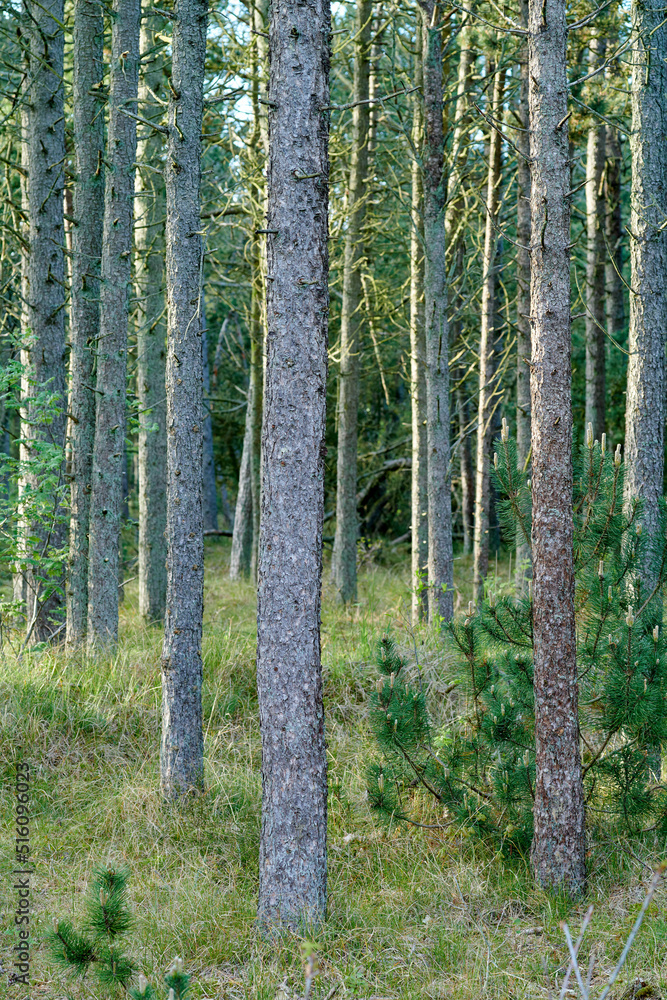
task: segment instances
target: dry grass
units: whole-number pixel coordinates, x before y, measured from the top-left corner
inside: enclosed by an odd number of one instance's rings
[[[114,659],[46,652],[4,662],[0,684],[0,757],[4,779],[2,790],[2,964],[7,973],[13,960],[12,820],[14,765],[18,752],[32,764],[34,946],[31,999],[106,998],[92,983],[72,984],[55,973],[39,941],[54,917],[77,917],[93,865],[122,859],[131,869],[136,926],[131,949],[149,977],[157,980],[177,953],[195,976],[194,998],[267,999],[296,997],[302,988],[303,970],[296,939],[269,946],[254,931],[260,803],[260,760],[254,673],[254,596],[250,584],[231,584],[226,578],[227,543],[215,541],[208,546],[204,670],[206,794],[183,810],[166,808],[158,794],[160,631],[140,625],[130,585],[123,610],[123,638]],[[365,568],[359,605],[346,612],[336,606],[326,573],[323,636],[330,784],[329,922],[318,944],[320,970],[313,996],[323,1000],[337,986],[340,998],[546,998],[547,983],[566,962],[566,947],[558,924],[565,917],[576,926],[584,909],[544,895],[532,886],[524,863],[509,864],[463,833],[379,827],[365,804],[363,772],[373,750],[366,724],[366,700],[376,674],[369,663],[372,642],[388,624],[408,651],[413,641],[404,624],[409,602],[407,570],[397,555],[396,566]],[[590,897],[596,908],[590,942],[596,943],[600,976],[615,962],[655,864],[665,853],[664,843],[621,844],[597,841],[589,849]],[[627,965],[618,997],[629,982],[643,978],[667,993],[667,891],[660,889]],[[434,634],[419,628],[414,636],[434,700],[446,682],[447,664]],[[468,562],[460,560],[457,584],[466,603],[470,591]],[[0,998],[26,995],[1,976]]]

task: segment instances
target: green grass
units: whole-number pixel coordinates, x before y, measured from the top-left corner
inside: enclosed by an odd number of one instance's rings
[[[78,920],[93,866],[120,860],[133,871],[130,887],[136,921],[130,949],[150,979],[158,980],[177,953],[195,977],[194,998],[288,1000],[303,990],[303,967],[297,938],[270,945],[255,933],[260,805],[260,751],[254,671],[255,612],[253,586],[226,579],[228,544],[208,542],[204,657],[205,795],[183,809],[165,807],[158,792],[161,631],[142,626],[136,611],[136,593],[129,584],[122,613],[122,639],[114,658],[44,651],[15,660],[7,653],[0,679],[0,765],[2,769],[2,966],[11,972],[15,894],[12,888],[14,764],[19,754],[32,765],[32,844],[34,853],[32,999],[107,998],[92,982],[71,983],[52,965],[40,941],[54,918]],[[583,963],[595,942],[599,982],[614,964],[640,904],[653,867],[665,854],[665,844],[608,842],[601,833],[589,842],[590,897],[578,906],[546,896],[532,885],[525,862],[506,862],[464,832],[381,826],[370,814],[365,799],[363,769],[374,751],[366,722],[367,700],[376,676],[370,662],[372,641],[388,626],[408,653],[414,641],[408,630],[409,586],[406,561],[397,554],[395,565],[364,567],[358,605],[346,611],[335,605],[327,568],[324,581],[323,652],[329,762],[329,921],[318,943],[319,969],[313,996],[323,1000],[336,985],[340,998],[546,998],[548,978],[566,963],[566,946],[558,923],[566,917],[577,928],[588,901],[596,906]],[[617,989],[640,977],[667,991],[667,890],[659,889]],[[448,664],[436,636],[424,627],[413,633],[434,708],[448,677]],[[470,596],[469,561],[458,560],[460,603]],[[0,998],[26,996],[1,976]],[[509,566],[499,564],[498,581],[507,580]],[[422,815],[430,823],[440,818],[434,812]],[[439,705],[441,719],[452,708]]]

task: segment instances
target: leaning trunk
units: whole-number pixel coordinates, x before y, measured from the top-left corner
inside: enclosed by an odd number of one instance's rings
[[[136,121],[123,112],[136,113],[139,57],[140,0],[115,0],[112,30],[108,132],[100,316],[100,339],[96,346],[97,368],[97,400],[90,513],[88,595],[88,645],[116,641],[118,632],[119,549],[123,499],[122,466],[124,456],[128,318],[131,265],[134,185],[136,153]]]
[[[104,208],[104,118],[99,91],[103,81],[103,53],[104,27],[101,9],[85,0],[75,0],[74,12],[75,40],[73,55],[73,117],[76,176],[74,187],[74,224],[72,230],[70,339],[71,343],[68,442],[69,451],[70,505],[66,643],[73,645],[85,640],[87,628],[88,584],[88,531],[95,419],[94,376],[94,355],[99,335],[100,265]]]
[[[257,368],[251,364],[250,377],[248,388],[243,447],[239,473],[238,488],[233,528],[230,561],[230,579],[237,580],[248,576],[251,568],[253,537],[253,493],[252,488],[254,420],[254,395],[257,383]]]
[[[606,356],[605,316],[605,207],[603,186],[602,182],[605,156],[605,126],[596,123],[588,129],[586,173],[587,251],[586,278],[586,375],[585,426],[592,425],[594,437],[599,439],[605,430],[605,378]],[[595,38],[591,44],[591,69],[597,69],[605,54],[605,43]]]
[[[259,557],[257,670],[262,752],[262,815],[258,917],[261,927],[317,927],[325,917],[327,790],[320,643],[321,580],[327,359],[328,291],[327,213],[328,209],[328,135],[330,10],[328,0],[315,0],[308,6],[274,0],[271,11],[270,44],[268,209],[267,230],[267,350],[262,445],[262,520]]]
[[[207,0],[177,0],[173,27],[166,177],[167,214],[166,241],[167,296],[168,300],[166,384],[167,402],[167,589],[162,666],[162,736],[160,761],[162,794],[172,801],[204,785],[201,687],[202,683],[203,557],[202,473],[203,463],[203,360],[200,323],[202,250],[200,210],[201,141],[207,12]]]
[[[570,177],[567,121],[566,10],[565,0],[529,0],[529,87],[531,163],[531,230],[536,234],[531,257],[531,320],[532,342],[531,389],[533,608],[534,680],[536,739],[536,779],[534,809],[534,836],[530,857],[539,885],[577,894],[585,887],[584,807],[577,710],[577,674],[574,606],[571,383],[569,201]]]
[[[368,168],[370,51],[372,0],[357,0],[355,32],[355,57],[353,95],[353,129],[348,201],[349,213],[345,244],[341,322],[341,346],[339,382],[336,517],[336,529],[333,553],[333,577],[340,599],[344,604],[357,599],[356,551],[358,531],[356,497],[357,487],[357,437],[361,335],[364,311],[362,307],[363,297],[362,270],[364,262],[364,230],[366,211],[366,192]]]

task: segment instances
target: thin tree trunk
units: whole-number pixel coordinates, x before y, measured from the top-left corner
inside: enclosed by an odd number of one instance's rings
[[[466,556],[472,552],[474,529],[474,480],[470,428],[469,403],[465,384],[460,384],[456,391],[456,400],[459,428],[459,457],[461,477],[461,503],[463,538],[463,552]],[[459,378],[464,376],[459,372]]]
[[[139,497],[138,580],[140,615],[148,621],[161,621],[164,616],[166,592],[166,427],[165,377],[166,335],[164,319],[164,221],[165,203],[163,178],[156,168],[163,154],[163,136],[146,127],[138,144],[136,181],[137,195],[135,202],[137,215],[135,280],[138,300],[137,321],[137,392],[139,404],[138,463]],[[160,45],[158,36],[164,20],[160,15],[145,14],[142,21],[140,48],[144,59],[139,86],[139,109],[142,117],[159,122],[163,113],[161,105],[156,107],[154,95],[161,97],[166,91],[165,55],[155,48]]]
[[[167,590],[162,667],[161,791],[171,801],[203,785],[202,676],[201,641],[202,637],[204,567],[202,493],[203,449],[203,357],[201,337],[201,289],[202,247],[200,214],[201,142],[207,15],[207,0],[175,0],[172,45],[172,74],[170,86],[167,162],[165,174],[167,203],[166,258],[168,317],[166,380],[167,396]]]
[[[100,339],[97,345],[97,400],[90,513],[88,594],[88,645],[116,641],[118,632],[119,548],[123,498],[122,485],[122,464],[124,452],[128,320],[131,267],[134,184],[136,153],[136,121],[123,112],[136,113],[139,62],[140,0],[114,0],[112,31],[107,157],[108,169],[106,174],[100,319]]]
[[[203,530],[218,530],[217,494],[213,441],[212,420],[209,401],[210,393],[210,381],[208,351],[208,344],[205,297],[202,289],[201,296],[201,334],[203,373],[204,406],[203,413],[203,491],[202,495],[203,515]]]
[[[23,284],[24,299],[21,356],[22,371],[20,459],[24,470],[21,490],[27,501],[19,531],[24,535],[19,547],[26,560],[21,591],[25,594],[29,642],[46,641],[59,632],[64,610],[64,576],[46,578],[42,563],[66,542],[63,511],[56,499],[44,505],[40,514],[31,516],[30,498],[39,497],[45,472],[41,462],[45,444],[53,449],[54,463],[64,447],[66,399],[64,358],[65,352],[64,315],[64,169],[65,147],[63,93],[64,36],[61,26],[64,17],[62,0],[46,0],[42,5],[24,0],[24,43],[29,47],[28,68],[29,90],[23,111],[24,155],[29,232]],[[36,398],[45,390],[54,398],[46,413]]]
[[[438,7],[430,0],[421,0],[423,43],[423,84],[425,127],[425,142],[423,180],[424,204],[424,244],[425,258],[424,279],[428,461],[428,559],[429,617],[433,622],[439,618],[450,620],[453,614],[453,566],[450,465],[450,424],[446,279],[444,213],[446,188],[444,173],[444,156],[441,29]]]
[[[428,549],[427,484],[428,462],[426,413],[426,377],[423,285],[424,267],[424,250],[422,217],[423,203],[421,165],[415,155],[412,164],[410,267],[410,320],[411,376],[412,457],[411,480],[411,551],[412,591],[412,620],[416,622],[428,616]],[[421,99],[418,94],[413,100],[413,143],[417,149],[424,125],[421,110]],[[418,60],[418,72],[422,68]]]
[[[606,215],[605,230],[606,243],[605,264],[606,321],[608,335],[617,343],[624,330],[625,314],[622,274],[622,248],[623,238],[621,209],[622,187],[622,158],[619,132],[610,126],[606,127],[606,158],[604,191]]]
[[[524,131],[517,131],[515,141],[520,152],[517,158],[517,226],[516,277],[517,286],[516,303],[517,365],[516,376],[516,412],[517,456],[519,468],[526,469],[529,463],[531,429],[530,370],[531,348],[530,307],[531,183],[530,172],[529,111],[528,46],[527,42],[521,47],[519,123]],[[517,596],[521,597],[526,595],[532,572],[530,547],[522,537],[517,537],[515,583]],[[521,0],[522,25],[528,28],[528,0]]]
[[[100,268],[104,206],[104,117],[99,92],[104,73],[103,60],[104,25],[101,8],[84,0],[75,0],[74,10],[73,89],[74,148],[76,160],[76,180],[74,186],[74,216],[76,223],[72,228],[70,339],[70,378],[68,431],[70,496],[66,643],[71,646],[85,640],[87,628],[88,584],[88,532],[95,419],[94,376],[94,352],[99,336]]]
[[[265,929],[281,925],[296,928],[321,925],[326,911],[326,853],[327,789],[321,668],[320,631],[328,308],[328,138],[329,72],[330,10],[328,0],[316,0],[307,7],[275,0],[271,8],[270,41],[268,216],[266,228],[276,234],[267,236],[267,349],[262,446],[262,517],[258,581],[258,640],[257,665],[262,755],[262,816],[258,920]]]
[[[490,129],[486,204],[486,218],[484,250],[482,264],[483,276],[479,360],[479,389],[476,466],[473,569],[473,594],[478,601],[484,598],[484,583],[488,571],[489,555],[490,458],[493,417],[498,405],[497,363],[496,348],[497,331],[495,326],[496,312],[496,264],[497,222],[500,203],[501,171],[501,139],[497,129]],[[491,115],[501,118],[505,75],[504,70],[498,70],[494,80]]]
[[[370,114],[368,101],[369,91],[372,0],[357,0],[355,30],[355,52],[353,94],[353,133],[348,193],[348,226],[346,231],[341,322],[341,353],[339,378],[336,519],[336,528],[333,552],[333,576],[340,600],[344,603],[357,600],[357,576],[356,559],[358,524],[356,501],[357,483],[357,436],[361,334],[364,313],[362,271],[364,264],[364,231],[367,199],[368,149]]]
[[[600,439],[605,429],[605,379],[606,357],[605,314],[605,206],[603,186],[603,176],[605,156],[605,125],[596,124],[588,129],[586,175],[587,248],[586,285],[586,375],[585,426],[592,425],[594,438]],[[590,71],[596,70],[605,57],[605,42],[595,37],[590,44]]]
[[[243,446],[239,475],[237,498],[235,512],[230,559],[230,579],[234,580],[244,578],[249,575],[251,568],[253,537],[253,510],[252,477],[254,421],[254,397],[257,381],[257,369],[251,365],[248,389]]]
[[[630,219],[631,281],[626,410],[625,455],[625,498],[628,505],[637,497],[643,501],[642,525],[648,538],[656,537],[660,531],[658,502],[663,493],[664,467],[665,375],[665,333],[667,326],[667,299],[665,288],[667,269],[667,236],[664,225],[667,214],[667,166],[665,162],[666,88],[667,27],[664,22],[664,11],[655,0],[635,1],[632,6],[632,20],[636,43],[633,51],[631,148],[632,164],[631,213]],[[657,570],[647,558],[641,569],[641,590],[636,603],[642,603],[656,587]]]
[[[536,728],[536,779],[531,860],[537,882],[545,888],[559,888],[573,895],[583,891],[585,880],[584,804],[579,743],[573,556],[571,368],[570,314],[570,177],[567,121],[566,10],[565,0],[529,0],[529,88],[531,155],[531,214],[533,238],[531,260],[531,311],[532,333],[531,399],[534,687]]]

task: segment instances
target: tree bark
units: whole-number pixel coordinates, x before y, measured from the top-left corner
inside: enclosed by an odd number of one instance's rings
[[[118,632],[119,547],[123,497],[121,472],[124,452],[128,322],[131,268],[134,180],[136,153],[136,121],[123,112],[136,113],[138,80],[140,21],[140,0],[114,0],[112,31],[108,132],[100,316],[100,339],[97,345],[97,400],[90,513],[88,596],[88,644],[93,645],[116,641]]]
[[[94,357],[100,331],[100,269],[104,207],[104,117],[99,90],[103,82],[103,55],[104,27],[101,9],[85,0],[75,0],[74,12],[73,87],[73,118],[76,179],[74,186],[74,216],[76,223],[72,228],[70,338],[71,342],[70,359],[69,421],[68,430],[70,497],[66,643],[72,646],[85,640],[87,628],[88,584],[88,533],[95,420]]]
[[[519,467],[523,469],[529,463],[531,428],[530,371],[531,349],[530,306],[531,186],[530,170],[528,49],[527,43],[521,47],[520,78],[519,124],[526,131],[516,131],[516,143],[520,153],[517,158],[517,225],[516,274],[517,289],[516,304],[517,363],[516,378],[516,412],[517,456]],[[518,537],[516,552],[515,587],[517,596],[525,596],[532,573],[530,547],[523,538]],[[521,0],[521,24],[528,29],[528,0]]]
[[[573,895],[583,891],[585,882],[584,807],[577,710],[577,675],[574,607],[570,308],[569,209],[570,169],[567,122],[566,7],[564,0],[529,0],[529,97],[530,109],[532,250],[531,259],[531,327],[532,337],[531,398],[534,687],[536,727],[536,780],[531,858],[536,881],[545,888],[559,888]]]
[[[592,425],[594,438],[600,439],[605,429],[605,379],[606,357],[605,314],[605,206],[603,184],[603,176],[605,156],[605,125],[595,124],[588,129],[586,175],[587,248],[586,283],[586,375],[585,426]],[[590,71],[596,70],[605,57],[605,42],[595,37],[590,44]]]
[[[623,237],[621,207],[622,191],[622,158],[619,132],[610,126],[606,126],[606,158],[604,191],[606,218],[605,222],[606,250],[605,278],[606,314],[607,333],[617,343],[624,330],[625,314],[623,284],[621,277],[622,269],[622,253]]]
[[[423,201],[421,165],[415,155],[412,163],[410,265],[410,319],[411,375],[412,457],[411,482],[411,556],[412,588],[412,618],[414,623],[428,616],[428,505],[427,483],[428,459],[426,409],[426,379],[423,281],[424,272]],[[413,101],[413,142],[416,150],[421,137],[423,125],[420,96],[416,95]],[[421,60],[417,67],[421,71]]]
[[[144,127],[142,139],[138,142],[135,203],[137,216],[135,281],[138,301],[137,318],[137,392],[139,404],[138,463],[139,502],[138,561],[139,612],[146,621],[161,621],[164,617],[166,593],[166,418],[165,381],[166,333],[164,319],[164,224],[165,202],[163,178],[156,168],[163,155],[163,138],[159,133]],[[144,59],[139,85],[139,114],[146,119],[160,122],[163,108],[156,106],[152,93],[159,97],[165,93],[166,73],[164,54],[155,48],[161,44],[158,38],[163,22],[162,16],[146,14],[142,21],[140,47]]]
[[[423,43],[423,82],[425,133],[423,181],[424,203],[424,280],[428,461],[428,575],[430,620],[451,619],[453,612],[453,566],[450,463],[450,422],[446,280],[444,214],[446,185],[444,170],[444,156],[441,29],[437,8],[433,0],[421,0]]]
[[[498,391],[496,345],[496,266],[497,222],[500,205],[501,169],[501,139],[497,129],[490,129],[489,150],[486,203],[485,241],[482,265],[483,273],[479,359],[479,382],[476,469],[473,568],[473,594],[478,601],[484,598],[484,584],[488,570],[489,552],[490,458],[493,418],[499,402]],[[505,73],[488,62],[490,72],[495,72],[491,113],[496,118],[502,114],[502,109]]]
[[[32,514],[31,499],[40,497],[43,475],[42,455],[45,444],[53,449],[53,460],[64,449],[66,397],[65,381],[64,284],[64,161],[65,155],[63,73],[64,48],[62,0],[46,0],[42,5],[24,0],[23,37],[28,49],[27,78],[30,84],[24,105],[23,118],[29,248],[24,262],[21,359],[22,369],[20,458],[24,471],[20,487],[25,503],[20,532],[19,549],[25,560],[20,589],[25,599],[29,642],[47,641],[60,629],[64,608],[64,574],[48,578],[43,571],[43,561],[66,543],[64,512],[57,500],[44,505],[37,499],[37,508],[44,506],[41,513]],[[44,390],[53,397],[47,413],[37,399]]]
[[[262,785],[263,789],[258,920],[265,931],[280,925],[296,928],[321,924],[325,915],[327,790],[320,642],[322,532],[323,522],[328,299],[327,211],[328,207],[328,126],[330,10],[328,0],[315,0],[309,7],[295,5],[289,0],[274,0],[271,10],[270,43],[268,215],[267,258],[267,351],[262,446],[262,517],[258,582],[258,686],[262,748]]]
[[[254,420],[254,395],[257,390],[257,365],[253,366],[251,358],[250,377],[248,388],[243,447],[239,475],[237,498],[235,512],[230,559],[230,579],[234,580],[247,577],[251,569],[253,538],[253,494],[252,487]]]
[[[625,436],[625,498],[628,505],[635,497],[643,500],[642,528],[650,539],[660,531],[658,502],[663,493],[664,467],[665,375],[665,332],[667,325],[667,298],[665,290],[665,276],[667,272],[667,236],[664,226],[667,209],[667,170],[665,149],[667,28],[664,22],[664,12],[655,0],[632,4],[632,20],[635,43],[632,62],[632,116],[631,135],[632,175],[630,223],[631,281]],[[653,590],[657,582],[656,569],[647,557],[640,573],[642,602]]]
[[[209,400],[210,394],[210,382],[206,312],[204,291],[201,291],[201,342],[202,350],[204,398],[203,407],[203,490],[202,496],[203,514],[203,530],[218,530],[217,494],[213,439],[212,419]]]
[[[203,364],[201,316],[202,245],[200,212],[201,142],[207,15],[207,0],[176,0],[173,26],[166,179],[167,213],[166,238],[166,261],[168,309],[166,382],[167,400],[167,591],[162,666],[161,791],[171,801],[203,786],[202,677],[201,651],[204,571],[202,491],[203,451]]]
[[[341,321],[341,356],[339,373],[336,526],[333,554],[333,576],[340,600],[346,604],[357,599],[357,571],[356,567],[358,524],[356,503],[357,481],[357,436],[361,335],[364,314],[362,272],[365,261],[364,232],[367,199],[369,126],[370,122],[369,89],[372,0],[356,0],[354,79],[352,101],[356,105],[353,110],[352,147],[348,191],[348,225],[346,230]]]

